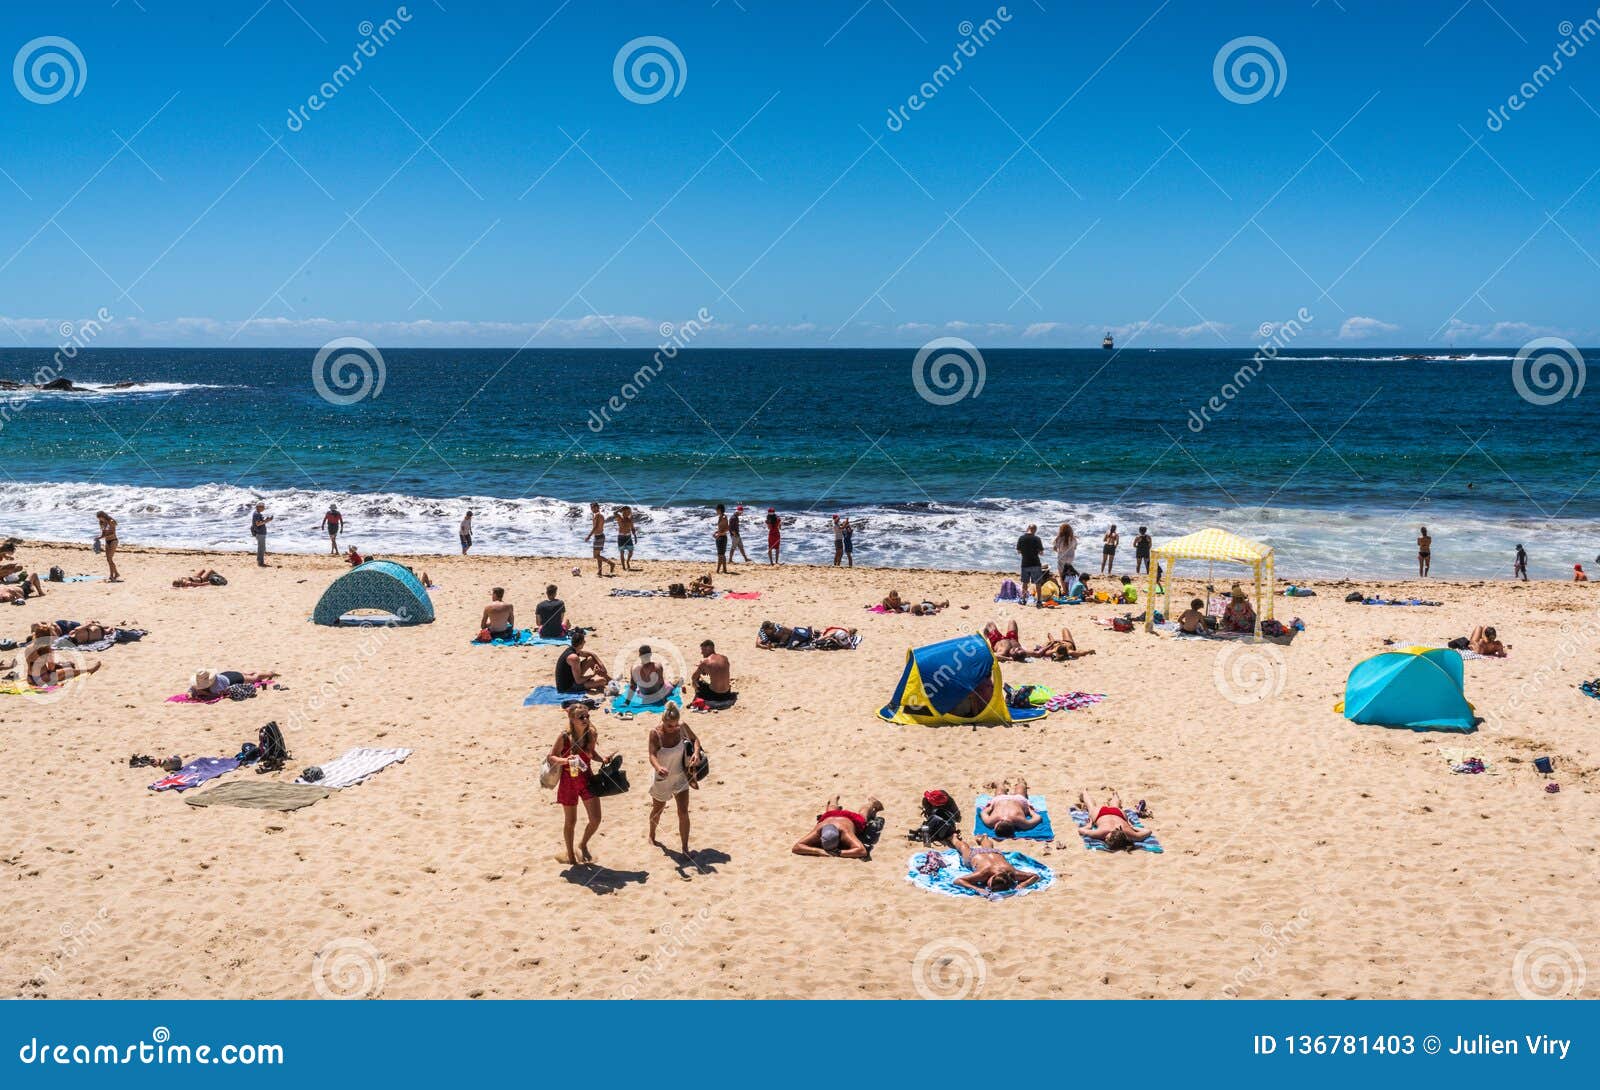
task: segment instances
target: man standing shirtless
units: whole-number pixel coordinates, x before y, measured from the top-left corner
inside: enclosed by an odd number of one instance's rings
[[[607,574],[604,566],[609,565],[613,576],[616,570],[616,563],[603,556],[606,536],[605,531],[606,519],[598,503],[593,501],[590,505],[591,519],[591,529],[584,540],[593,542],[593,556],[596,561],[597,575],[604,578]]]

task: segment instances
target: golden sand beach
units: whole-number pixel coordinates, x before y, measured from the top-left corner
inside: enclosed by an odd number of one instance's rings
[[[395,629],[338,629],[307,623],[318,596],[346,567],[335,557],[277,556],[262,570],[246,555],[125,548],[118,557],[126,582],[52,585],[47,597],[3,611],[12,639],[40,618],[132,622],[150,635],[100,654],[100,673],[45,696],[0,695],[0,982],[9,996],[64,998],[308,998],[331,991],[396,998],[513,997],[1223,997],[1477,998],[1519,995],[1517,971],[1561,942],[1598,948],[1600,705],[1576,687],[1595,674],[1600,592],[1588,585],[1463,581],[1359,584],[1362,591],[1443,600],[1439,608],[1369,608],[1342,601],[1355,584],[1314,582],[1318,597],[1277,601],[1279,618],[1303,617],[1307,629],[1288,647],[1212,643],[1098,628],[1106,605],[1039,610],[994,602],[999,573],[740,565],[718,586],[762,592],[759,601],[609,597],[613,587],[660,587],[711,567],[643,561],[641,573],[599,580],[584,560],[431,556],[409,560],[434,576],[435,624]],[[561,814],[537,774],[564,717],[556,707],[523,708],[524,695],[553,678],[554,649],[470,647],[490,586],[503,584],[525,625],[547,582],[558,583],[573,622],[599,629],[590,644],[615,670],[641,642],[690,667],[703,637],[732,657],[737,706],[692,718],[713,765],[691,805],[701,869],[684,871],[646,839],[646,722],[596,714],[602,748],[622,751],[635,788],[605,801],[595,869],[559,866]],[[1030,645],[1065,625],[1095,655],[1073,663],[1006,664],[1006,680],[1105,694],[1098,705],[1011,727],[931,728],[891,725],[877,719],[912,647],[1015,618]],[[1059,839],[1028,851],[1056,872],[1052,889],[996,903],[927,894],[905,880],[922,791],[946,788],[969,815],[982,784],[1019,773],[1050,800]],[[270,718],[284,726],[293,758],[275,780],[359,745],[410,747],[412,755],[367,781],[293,813],[185,805],[184,796],[147,790],[161,772],[128,766],[129,755],[232,756]],[[1351,667],[1392,641],[1440,644],[1490,622],[1512,646],[1507,660],[1468,660],[1466,693],[1485,722],[1470,736],[1358,726],[1332,711]],[[1148,802],[1164,854],[1087,852],[1064,817],[1072,798],[1108,786]],[[870,862],[796,858],[788,850],[834,793],[852,808],[874,794],[886,803],[887,829]],[[200,667],[279,671],[286,689],[209,707],[166,703]],[[860,628],[860,649],[834,653],[757,651],[755,629],[765,619]],[[34,569],[103,570],[84,547],[30,543],[18,552]],[[952,601],[937,617],[879,616],[862,609],[891,590]],[[169,581],[201,565],[222,569],[229,585],[176,591]],[[1452,774],[1447,751],[1481,753],[1487,775]],[[1552,756],[1556,795],[1531,764]],[[1179,578],[1173,600],[1200,588]]]

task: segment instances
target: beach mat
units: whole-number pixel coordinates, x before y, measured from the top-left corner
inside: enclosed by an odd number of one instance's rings
[[[1029,802],[1042,818],[1040,824],[1031,829],[1017,832],[1013,839],[1026,839],[1050,841],[1054,839],[1052,823],[1048,808],[1047,801],[1043,795],[1028,795]],[[973,835],[985,835],[997,840],[1005,839],[995,832],[982,821],[981,813],[993,797],[988,794],[981,794],[976,797],[973,815]]]
[[[338,620],[338,626],[345,627],[386,627],[408,625],[412,622],[392,613],[383,613],[365,614],[347,613],[340,616]]]
[[[663,590],[653,589],[627,588],[611,588],[608,596],[615,597],[637,597],[642,598],[667,596],[667,592]]]
[[[758,591],[738,592],[740,591],[729,591],[725,592],[724,597],[736,600],[756,600],[761,598],[762,592]]]
[[[313,804],[329,796],[333,792],[318,785],[305,785],[265,780],[241,780],[219,785],[195,795],[184,796],[186,804],[198,807],[217,805],[257,809],[284,811],[296,810]]]
[[[496,638],[486,642],[477,640],[469,641],[474,646],[510,647],[515,646],[570,646],[570,637],[550,638],[535,635],[533,629],[521,629],[516,632],[512,638]]]
[[[665,701],[657,703],[646,703],[639,701],[636,693],[632,696],[618,694],[612,700],[608,708],[614,713],[649,714],[662,714],[668,702],[682,707],[682,701],[680,696],[675,690]]]
[[[593,698],[588,693],[561,693],[552,685],[541,685],[533,689],[523,702],[524,707],[543,705],[563,706],[570,703],[585,701]]]
[[[1444,605],[1442,601],[1423,600],[1414,598],[1407,600],[1388,600],[1372,598],[1373,599],[1365,599],[1359,604],[1371,606],[1427,607],[1436,607]]]
[[[208,699],[196,699],[187,692],[183,692],[167,698],[166,702],[185,704],[199,704],[210,705],[229,700],[225,693]],[[273,683],[266,681],[259,681],[254,684],[258,692]]]
[[[1040,875],[1040,881],[1026,888],[985,895],[956,885],[954,879],[971,872],[961,863],[959,853],[952,848],[940,851],[920,852],[913,855],[908,863],[907,880],[922,889],[941,894],[960,897],[984,897],[991,899],[1002,899],[1045,890],[1054,883],[1054,874],[1051,868],[1020,852],[1007,851],[1004,858],[1017,870]],[[923,873],[920,868],[928,854],[940,856],[947,865],[931,875]]]
[[[1101,694],[1078,691],[1054,694],[1043,706],[1049,712],[1079,710],[1103,702],[1106,698],[1105,694]]]
[[[1164,852],[1156,837],[1152,836],[1134,845],[1139,849],[1155,853]],[[1079,835],[1087,851],[1106,851],[1110,850],[1103,842]],[[1086,812],[1074,809],[1069,812],[1075,824],[1081,828],[1088,825],[1091,816]],[[1143,830],[1144,826],[1134,810],[1125,809],[1124,814],[1136,829]]]
[[[175,772],[149,785],[148,789],[152,791],[174,790],[182,792],[237,769],[241,764],[235,757],[208,757],[194,759]]]
[[[27,682],[21,681],[0,682],[0,695],[32,695],[50,693],[60,686],[36,687]]]
[[[359,784],[392,764],[404,761],[413,751],[407,748],[353,747],[339,757],[320,766],[324,777],[311,785],[329,789],[340,789]],[[305,779],[296,779],[295,784],[306,784]]]

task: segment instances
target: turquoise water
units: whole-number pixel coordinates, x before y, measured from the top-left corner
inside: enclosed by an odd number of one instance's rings
[[[640,557],[706,555],[712,503],[776,506],[788,521],[788,549],[799,560],[832,555],[826,517],[845,512],[857,520],[860,563],[1010,568],[1014,538],[1024,524],[1070,521],[1090,540],[1115,521],[1127,537],[1142,522],[1159,538],[1216,523],[1274,543],[1286,574],[1408,573],[1419,524],[1433,531],[1436,575],[1509,575],[1512,546],[1527,544],[1535,575],[1559,576],[1597,553],[1600,394],[1578,394],[1538,405],[1518,394],[1512,351],[1478,350],[1471,359],[1401,359],[1408,351],[1295,351],[1246,374],[1251,348],[1204,350],[982,351],[982,386],[952,365],[922,382],[940,405],[918,395],[913,350],[690,350],[654,366],[651,351],[382,350],[382,385],[348,406],[329,403],[312,379],[315,350],[86,350],[64,372],[78,383],[136,382],[131,390],[0,396],[0,531],[64,539],[90,538],[96,508],[113,510],[128,541],[244,548],[247,506],[261,495],[279,515],[275,548],[324,548],[314,529],[328,501],[346,511],[349,540],[371,550],[451,551],[460,514],[474,506],[482,552],[580,555],[588,499],[641,509]],[[24,379],[51,361],[49,351],[17,350],[0,357],[0,378]],[[355,369],[327,378],[323,387],[353,394],[364,388]]]

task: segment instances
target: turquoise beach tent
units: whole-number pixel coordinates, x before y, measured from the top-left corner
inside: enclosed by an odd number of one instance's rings
[[[432,623],[436,617],[427,591],[413,574],[401,565],[382,560],[368,562],[352,569],[334,581],[323,594],[315,609],[312,620],[318,625],[337,626],[345,615],[357,610],[377,610],[390,615],[393,624],[408,625]]]
[[[1353,722],[1411,729],[1469,732],[1475,729],[1476,717],[1464,694],[1464,670],[1460,653],[1448,648],[1410,647],[1384,652],[1355,665],[1347,680],[1345,700],[1335,707]]]
[[[1039,719],[1048,714],[1046,708],[1010,708],[1006,703],[1000,667],[987,641],[980,635],[968,635],[910,650],[903,674],[889,703],[879,711],[879,716],[887,722],[927,725],[995,725]]]

